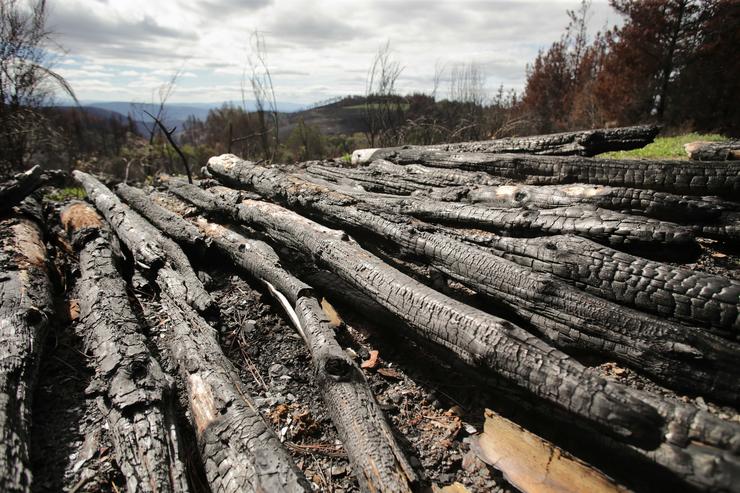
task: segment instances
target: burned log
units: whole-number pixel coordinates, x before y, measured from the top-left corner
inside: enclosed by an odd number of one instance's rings
[[[146,341],[128,300],[126,286],[116,269],[108,236],[101,219],[90,206],[82,203],[73,203],[61,212],[61,221],[78,252],[81,275],[76,288],[80,308],[79,331],[87,352],[92,354],[91,365],[96,373],[89,390],[98,395],[98,402],[112,434],[117,462],[124,476],[129,491],[166,492],[189,491],[180,449],[173,406],[174,383],[162,370],[147,348]]]
[[[690,160],[707,161],[717,161],[740,160],[740,141],[729,141],[727,142],[694,142],[683,145]]]
[[[560,347],[608,354],[658,379],[669,386],[691,392],[704,393],[724,402],[738,402],[740,391],[734,383],[738,369],[734,363],[740,348],[701,329],[674,324],[650,315],[612,303],[576,289],[547,275],[537,273],[477,247],[451,238],[407,217],[386,213],[381,209],[360,202],[354,198],[283,173],[275,168],[269,169],[239,160],[234,155],[211,158],[208,165],[211,172],[225,181],[255,190],[266,197],[281,201],[297,209],[353,230],[372,234],[430,262],[433,266],[470,288],[504,304]],[[239,214],[248,209],[242,205],[238,209]]]
[[[400,448],[361,371],[346,354],[337,341],[317,298],[310,287],[293,276],[281,266],[279,258],[269,245],[261,241],[249,239],[228,228],[199,218],[196,223],[199,231],[210,240],[215,247],[249,275],[264,283],[284,307],[310,350],[314,372],[325,402],[352,464],[355,475],[363,491],[411,491],[411,486],[419,480]],[[173,213],[144,197],[148,204],[137,201],[135,207],[154,222],[156,217],[164,217]],[[173,229],[187,229],[172,222],[162,222],[164,233],[182,234]],[[184,220],[192,228],[193,224]]]
[[[374,150],[357,159],[358,163],[367,163],[377,159],[384,159],[400,165],[417,164],[439,168],[448,168],[471,171],[485,171],[492,175],[534,185],[572,184],[577,183],[648,189],[678,194],[697,195],[715,195],[733,200],[740,194],[740,163],[732,162],[725,163],[672,160],[626,160],[572,157],[505,154],[465,153],[430,150],[406,145],[405,147]]]
[[[29,430],[31,418],[31,401],[36,380],[37,367],[50,319],[53,315],[52,292],[46,264],[47,254],[41,229],[35,221],[19,215],[0,221],[0,463],[0,491],[27,492],[31,490],[32,474],[29,467]]]
[[[19,203],[36,189],[46,184],[60,182],[63,175],[61,171],[43,171],[38,164],[24,173],[18,173],[11,179],[4,182],[0,183],[0,211],[4,211],[9,209]]]
[[[163,311],[167,314],[169,331],[168,338],[169,354],[186,389],[190,414],[206,476],[212,490],[233,493],[245,491],[306,492],[311,491],[310,486],[298,469],[276,435],[260,415],[248,391],[241,382],[236,371],[221,349],[217,339],[217,331],[191,308],[173,299],[168,291],[164,290],[159,294]]]
[[[659,131],[659,127],[652,125],[588,130],[522,137],[513,137],[483,141],[428,145],[420,147],[427,150],[440,150],[448,152],[512,153],[518,153],[565,156],[573,155],[580,156],[593,156],[604,152],[635,149],[643,147],[652,142]],[[373,150],[365,149],[353,152],[352,157],[360,156],[367,152]]]
[[[223,353],[217,339],[217,332],[183,300],[183,287],[187,282],[181,274],[182,266],[177,270],[171,269],[172,259],[168,256],[173,252],[179,255],[177,250],[168,247],[164,254],[164,265],[155,272],[155,280],[160,289],[160,301],[167,316],[170,329],[168,339],[169,355],[186,389],[191,420],[198,443],[200,455],[211,488],[215,491],[233,492],[250,491],[303,492],[310,491],[310,485],[298,470],[277,437],[261,416],[231,363]],[[128,216],[128,221],[139,221],[149,229],[155,229],[142,218],[119,202],[118,206],[119,214]],[[113,195],[106,189],[102,191],[109,203],[114,202],[107,194]]]
[[[224,201],[209,212],[231,215],[235,219],[263,229],[277,242],[312,256],[316,262],[329,268],[336,275],[400,318],[420,337],[449,349],[465,362],[496,373],[548,401],[603,427],[626,440],[650,441],[655,425],[655,414],[641,404],[630,399],[624,400],[620,390],[603,380],[592,376],[583,378],[584,368],[577,362],[507,321],[465,305],[433,290],[396,270],[362,248],[341,231],[329,229],[275,204],[247,200],[234,206]],[[172,184],[171,191],[199,207],[216,203],[212,193],[184,184]]]
[[[118,236],[131,252],[136,263],[149,272],[150,277],[154,278],[163,270],[161,277],[169,275],[172,286],[177,286],[179,293],[177,299],[185,302],[204,314],[215,310],[215,304],[192,268],[185,254],[180,247],[126,205],[111,191],[91,175],[75,170],[72,175],[86,188],[88,196],[115,231]]]
[[[550,273],[600,297],[664,317],[668,317],[711,330],[718,335],[734,340],[740,336],[740,282],[718,275],[683,268],[634,256],[573,235],[554,236],[542,238],[517,238],[503,237],[483,231],[447,229],[446,234],[487,247],[497,254],[536,271]]]

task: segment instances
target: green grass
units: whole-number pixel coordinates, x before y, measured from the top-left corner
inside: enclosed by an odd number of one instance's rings
[[[86,193],[84,188],[78,187],[64,187],[66,188],[56,189],[50,192],[46,195],[46,199],[56,201],[63,201],[71,199],[76,199],[80,200],[86,198]]]
[[[728,138],[718,134],[708,134],[690,133],[672,137],[657,137],[654,142],[642,148],[629,151],[618,151],[601,154],[597,157],[609,158],[624,159],[646,158],[651,159],[688,159],[683,146],[687,143],[698,141],[722,141]]]

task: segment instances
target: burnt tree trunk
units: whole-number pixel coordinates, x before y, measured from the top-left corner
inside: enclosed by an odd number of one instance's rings
[[[550,273],[598,296],[663,317],[669,317],[709,329],[721,336],[734,340],[740,338],[740,282],[723,276],[683,268],[630,255],[579,237],[568,235],[539,238],[509,238],[482,231],[447,229],[446,234],[487,247],[497,254],[536,271]]]
[[[36,189],[46,184],[59,181],[63,175],[61,171],[48,171],[44,172],[39,165],[37,165],[25,172],[16,174],[13,178],[4,182],[0,183],[0,211],[4,211],[9,209],[19,203]]]
[[[235,206],[223,201],[220,205],[212,193],[191,186],[172,184],[171,191],[200,207],[211,206],[210,212],[229,214],[235,219],[263,229],[277,242],[312,256],[315,261],[400,318],[421,338],[443,346],[471,365],[490,370],[541,397],[603,427],[627,441],[649,441],[655,437],[646,430],[654,429],[656,416],[650,409],[631,399],[626,400],[620,387],[593,376],[583,377],[584,368],[577,362],[507,321],[473,308],[439,293],[396,270],[362,248],[340,231],[330,229],[274,204],[247,200]]]
[[[659,131],[659,127],[651,125],[589,130],[522,137],[514,137],[483,141],[428,145],[421,148],[428,150],[441,150],[449,152],[515,153],[551,155],[562,155],[592,156],[604,152],[637,149],[651,143]],[[366,149],[353,152],[353,160],[357,156],[362,156],[364,152],[372,150]]]
[[[185,254],[180,247],[121,201],[116,195],[91,175],[75,170],[73,175],[84,187],[90,199],[112,227],[118,236],[132,253],[135,262],[146,270],[152,278],[156,277],[161,269],[162,276],[168,277],[173,288],[177,287],[179,294],[176,299],[185,302],[203,313],[213,312],[215,304],[192,268]]]
[[[29,468],[29,430],[31,418],[31,404],[40,354],[45,338],[49,321],[53,314],[52,294],[46,263],[47,255],[41,230],[36,222],[18,215],[0,221],[0,490],[12,492],[28,492],[31,488],[32,474]]]
[[[628,160],[507,154],[463,153],[432,150],[416,147],[406,146],[399,148],[380,149],[370,153],[363,162],[370,162],[377,159],[385,159],[397,164],[420,164],[431,167],[473,171],[485,171],[492,175],[534,185],[548,185],[582,183],[648,189],[678,194],[699,195],[717,195],[734,201],[740,194],[740,163],[732,162],[725,163],[670,160]]]
[[[736,160],[740,159],[740,141],[731,141],[727,142],[695,142],[683,145],[690,160],[707,161],[721,161]]]
[[[248,239],[229,229],[201,218],[196,221],[197,227],[193,232],[193,224],[144,197],[149,203],[144,206],[140,201],[130,202],[154,223],[162,226],[165,233],[182,234],[183,230],[192,233],[190,242],[202,234],[223,254],[251,276],[264,283],[283,305],[309,348],[316,379],[325,402],[352,464],[355,475],[363,491],[411,491],[411,486],[419,480],[403,454],[361,371],[346,354],[337,341],[325,315],[311,287],[300,281],[283,268],[276,253],[264,242]],[[127,195],[137,195],[131,190],[127,190]]]
[[[81,276],[76,287],[80,308],[78,331],[83,339],[86,351],[92,355],[91,364],[95,371],[95,377],[89,390],[98,395],[98,403],[106,418],[112,434],[117,462],[126,480],[128,491],[159,492],[189,491],[181,455],[173,406],[174,383],[162,370],[149,351],[144,337],[128,300],[126,285],[116,269],[107,232],[100,218],[90,206],[80,203],[75,203],[62,210],[61,220],[79,254]]]
[[[706,394],[725,402],[738,402],[740,391],[734,383],[738,370],[735,361],[740,348],[698,328],[669,323],[656,317],[627,308],[585,293],[547,275],[539,274],[477,247],[457,240],[404,216],[384,213],[382,209],[364,204],[351,197],[283,173],[276,169],[269,169],[242,161],[233,156],[223,156],[209,160],[210,172],[228,181],[253,189],[266,196],[340,225],[375,235],[429,261],[433,266],[472,289],[504,303],[559,346],[608,354],[635,367],[672,387]],[[240,215],[248,209],[242,204],[238,209]]]

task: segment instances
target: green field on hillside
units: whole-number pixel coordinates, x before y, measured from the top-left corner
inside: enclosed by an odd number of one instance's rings
[[[641,158],[658,159],[688,159],[683,146],[687,143],[698,141],[723,141],[728,139],[720,134],[708,134],[690,133],[672,137],[657,137],[654,142],[642,148],[629,151],[619,151],[600,154],[599,157],[607,158],[626,159],[637,159]]]

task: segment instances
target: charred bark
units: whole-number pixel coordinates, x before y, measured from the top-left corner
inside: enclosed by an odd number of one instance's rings
[[[211,490],[225,493],[250,492],[311,492],[310,485],[299,471],[273,431],[260,415],[252,399],[229,360],[223,353],[217,339],[217,332],[191,308],[173,299],[166,289],[159,294],[163,311],[167,314],[169,331],[167,340],[170,356],[186,389],[191,421],[198,442],[199,452]]]
[[[695,142],[687,144],[684,147],[690,160],[707,161],[721,161],[736,160],[740,159],[740,141],[730,141],[728,142]]]
[[[95,371],[95,377],[88,390],[98,395],[98,404],[106,418],[112,434],[117,462],[125,478],[128,491],[161,492],[189,491],[180,449],[173,406],[173,383],[149,352],[143,335],[128,300],[126,286],[116,269],[108,236],[101,219],[89,205],[75,202],[61,212],[62,223],[78,251],[81,275],[76,288],[80,309],[78,330],[88,352],[92,354],[91,365]]]
[[[261,228],[278,243],[311,255],[315,262],[328,268],[335,274],[405,322],[419,337],[447,348],[468,364],[492,371],[543,398],[603,427],[625,440],[642,442],[654,440],[655,416],[652,410],[629,398],[625,400],[622,389],[599,378],[583,375],[585,369],[577,362],[507,321],[465,305],[431,289],[396,270],[362,248],[342,232],[327,228],[274,204],[247,200],[233,207],[224,201],[214,213],[231,213],[235,219]],[[173,192],[197,205],[214,202],[211,192],[180,184],[172,188]]]
[[[27,196],[37,189],[45,184],[59,182],[63,175],[61,171],[43,171],[39,165],[37,165],[25,172],[16,174],[13,178],[0,184],[0,211],[7,210],[19,203]]]
[[[659,127],[651,125],[589,130],[522,137],[515,137],[472,142],[427,145],[422,148],[429,150],[441,150],[449,152],[513,153],[518,153],[567,156],[567,155],[590,156],[605,152],[634,149],[641,148],[652,142],[659,131]],[[371,150],[366,149],[353,152],[353,159],[358,155]]]
[[[35,221],[18,216],[0,221],[0,486],[0,490],[12,492],[27,492],[31,490],[32,474],[29,467],[29,429],[31,417],[31,403],[41,348],[43,347],[49,321],[53,314],[52,292],[46,263],[47,255],[41,230]]]
[[[740,282],[718,275],[677,267],[627,254],[579,237],[568,235],[539,238],[508,238],[481,231],[448,229],[447,233],[458,238],[488,247],[497,254],[536,271],[550,273],[600,297],[664,317],[668,317],[708,329],[723,337],[736,340],[740,335]]]
[[[694,327],[682,326],[612,303],[576,289],[547,275],[539,274],[484,250],[449,237],[422,223],[417,223],[404,216],[383,213],[380,209],[363,204],[349,196],[280,172],[244,162],[233,156],[222,156],[209,160],[209,171],[224,180],[254,189],[266,197],[278,200],[339,225],[375,235],[429,261],[433,266],[472,289],[505,304],[560,347],[592,351],[611,355],[675,388],[705,394],[725,402],[738,402],[740,391],[734,383],[738,370],[734,362],[740,349],[727,341]],[[239,214],[248,209],[242,205],[238,207]]]
[[[74,170],[73,176],[86,188],[88,196],[115,231],[118,236],[131,252],[137,264],[148,271],[149,275],[154,279],[163,270],[161,277],[168,278],[172,288],[177,287],[179,294],[177,299],[185,302],[204,314],[215,310],[215,304],[192,268],[184,252],[175,242],[166,237],[158,230],[129,207],[121,202],[117,196],[91,175]],[[178,275],[172,276],[172,271]]]
[[[731,162],[727,163],[668,160],[628,160],[507,154],[465,153],[431,150],[418,147],[407,146],[396,148],[380,149],[368,154],[361,162],[370,162],[377,159],[384,159],[400,165],[417,164],[438,168],[448,168],[471,171],[485,171],[492,175],[534,185],[546,185],[584,183],[655,190],[677,194],[700,195],[716,195],[733,200],[740,194],[740,163]]]

